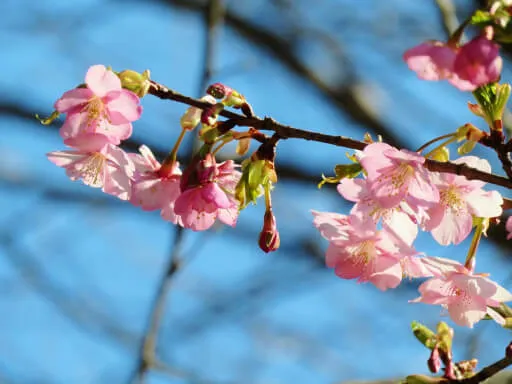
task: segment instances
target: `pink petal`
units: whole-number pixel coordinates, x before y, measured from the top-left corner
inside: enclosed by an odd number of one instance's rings
[[[62,97],[55,102],[54,107],[58,112],[63,113],[77,112],[87,103],[90,98],[94,96],[93,92],[87,88],[76,88],[71,90],[64,93]]]
[[[367,184],[365,179],[342,179],[337,187],[337,191],[346,199],[353,202],[358,202],[367,194],[365,189]]]
[[[375,285],[379,289],[383,291],[389,288],[396,288],[400,283],[402,279],[402,269],[399,260],[391,257],[380,255],[374,262],[374,271],[369,278],[369,281]]]
[[[456,324],[472,328],[474,324],[482,319],[486,315],[487,311],[487,306],[484,300],[479,297],[464,298],[464,299],[460,299],[449,304],[448,307],[448,311],[451,318]]]
[[[212,182],[213,183],[208,183],[204,185],[201,189],[202,196],[205,201],[209,203],[213,203],[217,208],[231,208],[231,203],[228,198],[226,194],[216,183]]]
[[[109,70],[103,65],[94,65],[89,68],[86,75],[85,80],[87,86],[96,96],[103,97],[108,93],[112,91],[117,91],[121,90],[121,82],[117,75],[113,72]]]
[[[109,144],[109,140],[106,136],[99,134],[93,134],[88,133],[84,134],[77,136],[66,139],[64,142],[67,145],[77,149],[83,152],[100,152]]]
[[[239,212],[238,207],[237,205],[233,205],[232,207],[225,209],[219,209],[218,214],[218,219],[225,224],[234,227],[236,224],[238,218]]]
[[[108,113],[111,123],[115,125],[129,123],[139,119],[142,112],[142,108],[139,104],[140,100],[133,92],[126,90],[110,92],[107,96],[105,102],[108,109]]]
[[[108,164],[106,168],[106,173],[104,182],[103,191],[108,194],[115,196],[122,200],[129,200],[131,195],[131,180],[129,175],[122,169],[114,165]]]
[[[56,151],[45,154],[51,162],[60,167],[66,167],[73,163],[81,160],[89,155],[80,152],[74,151]]]
[[[499,192],[495,191],[486,191],[479,189],[481,190],[476,190],[466,196],[466,200],[472,214],[478,217],[482,217],[487,218],[498,217],[502,215],[503,209],[502,210],[503,199]]]
[[[342,239],[347,239],[347,231],[349,227],[349,222],[347,216],[342,214],[325,212],[320,212],[312,210],[311,212],[314,217],[313,223],[315,227],[319,230],[321,234],[326,240],[331,241]]]
[[[472,229],[473,221],[471,214],[465,209],[454,210],[451,207],[447,207],[442,220],[438,226],[430,231],[434,239],[441,245],[458,244],[462,242],[470,233]]]

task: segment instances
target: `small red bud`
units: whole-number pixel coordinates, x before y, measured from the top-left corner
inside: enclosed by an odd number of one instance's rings
[[[435,347],[432,351],[430,357],[427,362],[429,370],[433,373],[435,373],[439,372],[441,365],[441,361],[439,351],[437,347]]]
[[[208,87],[206,93],[218,99],[221,99],[228,96],[232,93],[232,89],[229,87],[221,83],[214,83]]]
[[[263,228],[259,236],[259,245],[262,250],[267,253],[270,252],[275,251],[279,248],[280,244],[280,240],[279,233],[277,229],[275,217],[271,210],[267,210],[264,217],[264,221]]]
[[[512,342],[506,347],[505,354],[506,358],[511,359],[512,359]]]

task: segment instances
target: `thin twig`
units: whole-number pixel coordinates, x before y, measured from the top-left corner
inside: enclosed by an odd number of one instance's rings
[[[337,136],[304,130],[284,125],[271,118],[248,117],[242,115],[228,110],[223,110],[219,114],[229,119],[236,125],[253,127],[260,130],[267,130],[276,132],[282,139],[294,138],[324,143],[337,146],[359,150],[365,149],[367,143],[342,136]],[[429,159],[426,159],[425,164],[426,168],[432,171],[444,173],[451,173],[464,176],[470,180],[478,180],[512,189],[512,180],[498,175],[481,171],[463,164],[457,164],[449,162],[441,162]],[[152,80],[149,93],[161,99],[167,100],[171,100],[204,109],[210,108],[212,104],[190,97],[181,94]]]
[[[181,239],[184,231],[182,227],[176,225],[176,236],[173,247],[165,273],[161,280],[155,296],[150,314],[149,324],[141,345],[139,361],[135,376],[139,383],[143,383],[146,375],[150,369],[161,365],[157,358],[156,353],[158,332],[162,321],[166,304],[168,293],[174,279],[180,269],[180,252],[182,243]]]

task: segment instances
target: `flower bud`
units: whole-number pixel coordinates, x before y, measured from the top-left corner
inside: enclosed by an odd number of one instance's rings
[[[267,160],[255,159],[254,155],[250,158],[245,160],[242,164],[242,175],[239,182],[236,187],[235,192],[235,197],[240,203],[240,209],[244,209],[250,202],[255,203],[257,199],[263,192],[263,186],[269,183],[273,183],[277,182],[277,175],[276,175],[273,162]]]
[[[125,70],[118,73],[118,77],[120,78],[123,89],[124,88],[131,91],[141,98],[147,94],[150,86],[150,71],[146,70],[141,74],[135,71],[131,70]]]
[[[217,99],[222,99],[226,97],[229,97],[233,91],[232,88],[229,87],[221,83],[215,83],[210,85],[207,89],[206,93],[212,96]]]
[[[424,325],[414,320],[411,325],[413,333],[418,340],[425,346],[430,349],[433,349],[436,345],[437,338],[434,332]]]
[[[236,149],[236,153],[241,156],[242,156],[247,153],[250,147],[251,138],[242,138],[237,141]]]
[[[272,210],[268,210],[265,212],[263,228],[259,236],[259,247],[266,253],[270,252],[275,251],[279,248],[280,244],[280,240],[279,233],[277,229],[275,217],[273,214]]]
[[[195,107],[189,107],[186,111],[181,118],[180,123],[182,128],[190,131],[194,129],[201,121],[201,116],[203,112],[202,109]],[[199,100],[213,104],[216,102],[215,98],[210,95],[205,95]]]
[[[449,149],[446,147],[439,147],[432,151],[429,156],[431,159],[442,162],[446,162],[449,161]]]
[[[429,368],[430,372],[435,373],[439,372],[441,365],[441,361],[438,348],[436,346],[432,351],[427,363]]]
[[[506,347],[505,354],[506,358],[511,359],[512,359],[512,342]]]

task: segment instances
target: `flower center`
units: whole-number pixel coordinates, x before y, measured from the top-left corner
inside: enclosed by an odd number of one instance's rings
[[[414,167],[407,163],[403,162],[396,168],[395,172],[392,173],[391,178],[391,184],[393,188],[397,190],[402,188],[403,186],[414,173]]]
[[[87,113],[87,118],[88,126],[91,126],[95,121],[100,120],[100,121],[104,119],[109,122],[108,114],[105,108],[105,105],[100,97],[94,96],[84,105],[83,111]]]
[[[374,245],[373,241],[365,240],[360,243],[354,247],[351,253],[352,255],[351,257],[357,265],[366,265],[370,262],[374,255],[375,251]]]
[[[451,186],[446,189],[440,191],[440,199],[443,205],[450,208],[455,212],[462,210],[465,206],[464,201],[461,197],[459,190],[455,186]]]
[[[79,169],[80,175],[84,183],[92,187],[103,187],[103,179],[100,175],[105,165],[106,158],[102,153],[97,152],[92,154],[82,163],[82,167]]]

